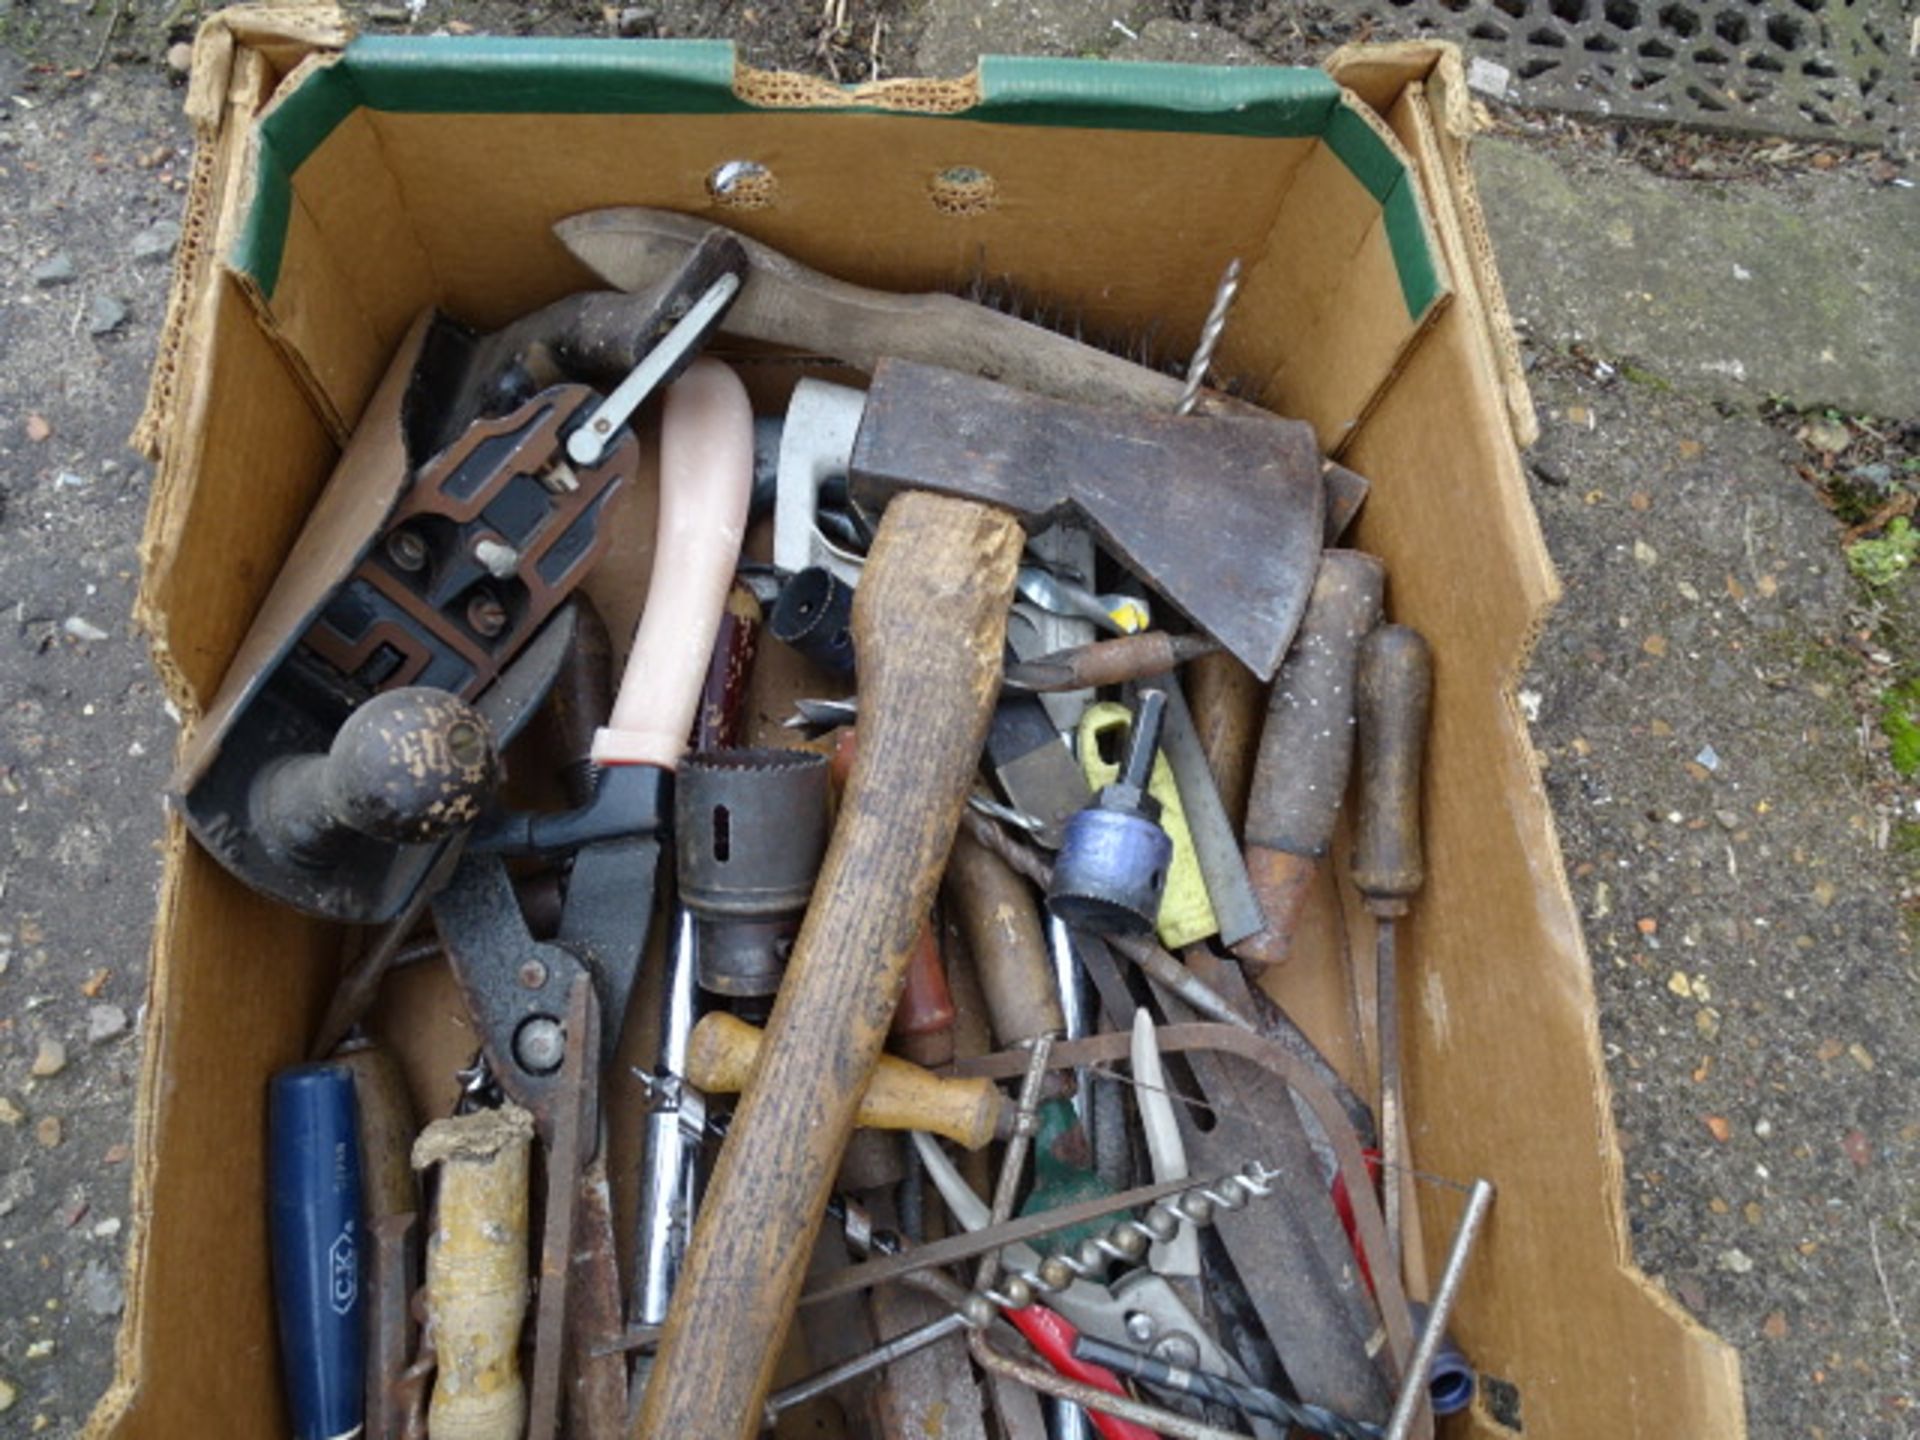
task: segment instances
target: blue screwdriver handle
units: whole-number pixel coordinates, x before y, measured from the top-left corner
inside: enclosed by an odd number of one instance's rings
[[[362,1187],[355,1094],[350,1072],[315,1064],[285,1070],[272,1077],[269,1094],[269,1182],[272,1265],[284,1383],[294,1440],[348,1440],[362,1431],[364,1403],[364,1325],[361,1295]]]

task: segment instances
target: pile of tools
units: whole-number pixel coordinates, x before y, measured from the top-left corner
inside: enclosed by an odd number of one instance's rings
[[[1238,278],[1230,269],[1184,382],[964,300],[857,290],[710,223],[631,209],[574,217],[559,236],[615,289],[566,298],[492,335],[428,314],[412,328],[174,779],[191,830],[239,881],[361,935],[303,1064],[275,1075],[269,1091],[273,1265],[286,1393],[297,1437],[750,1436],[769,1426],[882,1437],[1417,1436],[1469,1402],[1474,1374],[1445,1333],[1490,1188],[1436,1182],[1427,1214],[1465,1194],[1443,1272],[1429,1285],[1400,1070],[1396,928],[1421,888],[1420,785],[1433,662],[1418,632],[1386,621],[1383,564],[1339,544],[1367,482],[1321,459],[1311,431],[1204,386]],[[1376,933],[1370,1016],[1328,1057],[1275,997],[1328,871],[1349,789],[1350,879]],[[408,1036],[376,1023],[393,984],[436,969],[451,977],[468,1064],[422,1088]],[[644,559],[616,546],[615,500],[643,474],[642,439],[658,428],[658,522],[636,631],[622,648],[589,596],[606,573],[632,584]],[[617,1098],[638,1073],[644,1114]]]

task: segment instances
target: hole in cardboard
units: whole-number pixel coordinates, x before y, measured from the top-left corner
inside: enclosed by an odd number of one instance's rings
[[[756,161],[737,159],[718,164],[708,175],[706,184],[709,195],[717,205],[733,209],[752,209],[765,208],[773,203],[776,187],[775,177],[768,168]]]
[[[1497,1423],[1517,1432],[1523,1431],[1521,1416],[1521,1395],[1517,1386],[1500,1378],[1483,1374],[1480,1378],[1481,1391],[1489,1413]]]
[[[936,209],[949,216],[972,216],[985,214],[997,204],[997,186],[992,176],[976,167],[962,165],[948,167],[936,173],[929,182],[929,196]]]

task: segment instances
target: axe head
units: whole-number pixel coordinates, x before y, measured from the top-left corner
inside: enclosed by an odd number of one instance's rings
[[[1056,400],[942,368],[890,358],[877,366],[848,470],[855,499],[877,510],[902,489],[932,490],[1007,508],[1033,533],[1069,514],[1077,515],[1143,581],[1263,679],[1271,679],[1287,650],[1308,600],[1322,543],[1324,490],[1318,446],[1309,425],[1276,417],[1181,417],[1138,409],[1102,408]]]

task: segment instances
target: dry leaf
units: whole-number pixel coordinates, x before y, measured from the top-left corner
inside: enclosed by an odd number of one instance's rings
[[[1857,1168],[1866,1169],[1872,1162],[1872,1144],[1864,1132],[1858,1129],[1854,1129],[1847,1132],[1841,1140],[1841,1147],[1846,1156]]]
[[[1716,1141],[1723,1144],[1729,1141],[1731,1133],[1731,1126],[1726,1118],[1718,1115],[1709,1115],[1702,1118],[1705,1124]]]
[[[1665,657],[1668,652],[1668,643],[1665,637],[1658,634],[1653,634],[1646,637],[1642,644],[1643,651],[1657,658]]]

